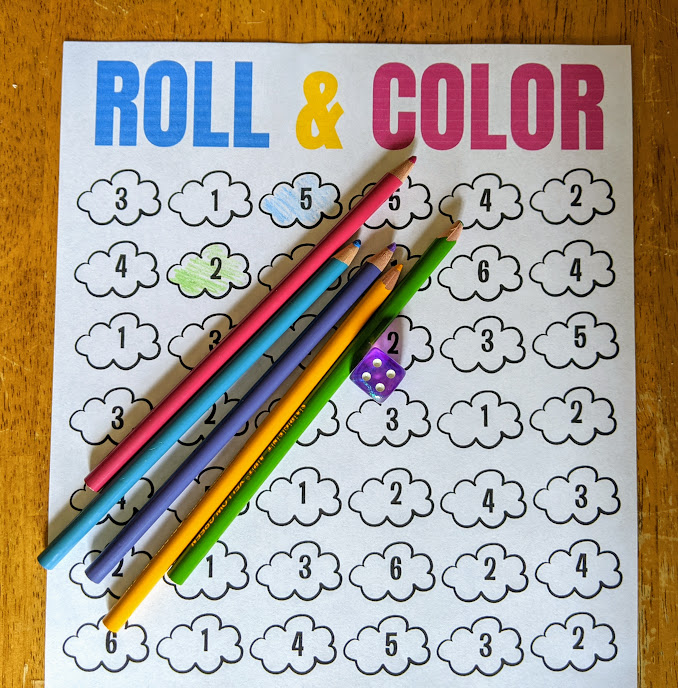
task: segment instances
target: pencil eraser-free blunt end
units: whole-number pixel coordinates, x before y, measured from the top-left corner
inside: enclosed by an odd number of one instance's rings
[[[407,372],[384,351],[377,347],[372,347],[352,372],[350,378],[354,383],[378,403],[382,403],[395,391]]]

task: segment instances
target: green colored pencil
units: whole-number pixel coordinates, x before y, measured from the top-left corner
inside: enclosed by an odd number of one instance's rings
[[[169,579],[178,584],[184,583],[230,524],[256,493],[261,486],[332,396],[349,376],[356,365],[452,249],[462,232],[461,222],[456,222],[450,229],[435,239],[408,273],[400,282],[325,376],[317,387],[289,419],[268,447],[254,463],[222,503],[189,546],[183,551],[168,573]]]

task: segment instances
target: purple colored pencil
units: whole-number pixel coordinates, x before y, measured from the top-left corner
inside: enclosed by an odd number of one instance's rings
[[[180,495],[237,432],[278,388],[377,278],[390,261],[396,246],[392,244],[363,264],[361,268],[274,364],[220,422],[198,448],[194,450],[106,547],[85,572],[88,578],[97,583],[102,581],[142,536]]]

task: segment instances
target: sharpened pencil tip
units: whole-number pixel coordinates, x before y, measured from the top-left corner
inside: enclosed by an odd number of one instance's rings
[[[415,163],[417,161],[417,157],[418,156],[414,155],[407,159],[412,163]]]
[[[463,227],[462,223],[457,220],[451,228],[450,233],[448,237],[448,241],[457,241],[460,237],[462,233]]]
[[[401,272],[403,268],[403,264],[398,264],[393,268],[399,272]]]
[[[357,239],[352,242],[355,247],[359,248],[361,247],[361,241],[358,239]]]
[[[394,253],[397,247],[396,243],[392,243],[386,248]]]

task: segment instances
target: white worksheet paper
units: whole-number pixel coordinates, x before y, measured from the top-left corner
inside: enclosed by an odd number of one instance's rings
[[[403,382],[382,405],[347,380],[184,586],[162,580],[117,635],[107,631],[101,620],[285,391],[279,390],[101,584],[89,582],[84,569],[323,306],[318,304],[248,372],[47,576],[46,686],[147,685],[363,686],[368,685],[636,686],[637,582],[631,98],[630,53],[627,47],[434,45],[319,45],[156,43],[67,43],[64,47],[49,534],[53,538],[92,497],[83,478],[331,228],[382,175],[414,153],[418,158],[410,177],[358,233],[363,244],[355,265],[393,241],[405,270],[457,218],[466,226],[456,246],[381,339],[380,346],[407,370]]]

